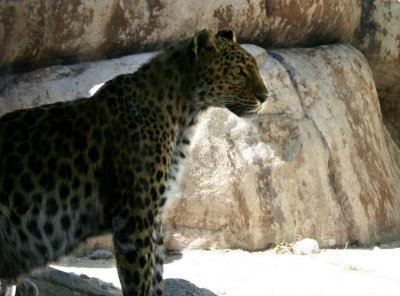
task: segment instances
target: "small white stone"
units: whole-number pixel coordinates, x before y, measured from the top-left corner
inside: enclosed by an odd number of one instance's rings
[[[308,255],[314,253],[318,253],[319,251],[319,245],[317,241],[313,239],[307,238],[305,239],[304,239],[295,243],[293,247],[293,250],[294,254],[301,255]]]
[[[329,239],[324,243],[328,246],[332,248],[332,247],[336,246],[336,240],[332,238]]]

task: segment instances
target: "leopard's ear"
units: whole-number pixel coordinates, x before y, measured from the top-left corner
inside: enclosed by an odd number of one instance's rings
[[[217,41],[214,34],[210,31],[205,29],[197,32],[196,33],[191,40],[187,49],[189,55],[193,56],[196,59],[200,57],[202,55],[207,55],[212,54],[218,52]]]
[[[236,39],[236,37],[233,31],[229,30],[222,30],[217,32],[216,36],[219,36],[232,41],[234,42],[238,41]]]

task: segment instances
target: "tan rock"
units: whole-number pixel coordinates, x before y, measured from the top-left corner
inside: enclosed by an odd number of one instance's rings
[[[354,37],[353,44],[363,52],[367,59],[371,67],[378,92],[382,110],[384,122],[396,143],[400,146],[400,5],[399,1],[393,0],[369,0],[367,1],[362,1],[362,16],[360,24]]]
[[[276,243],[293,242],[299,236],[317,239],[322,247],[352,243],[369,244],[376,241],[389,240],[400,235],[400,166],[400,152],[387,133],[383,124],[376,91],[369,67],[362,54],[349,46],[338,45],[306,49],[270,51],[270,59],[262,64],[262,73],[271,92],[271,97],[259,119],[248,120],[238,118],[226,111],[213,109],[207,113],[200,127],[194,146],[192,163],[187,173],[180,196],[166,211],[167,246],[174,249],[189,248],[242,248],[252,250],[262,249]]]
[[[312,45],[330,42],[349,41],[358,23],[360,12],[359,0],[318,1],[278,0],[257,1],[231,0],[210,1],[182,0],[167,1],[123,0],[102,1],[90,0],[85,1],[21,0],[19,1],[0,1],[0,70],[12,72],[23,71],[45,65],[72,63],[79,61],[107,58],[129,54],[133,52],[163,48],[166,44],[192,35],[194,31],[205,28],[221,29],[230,28],[236,31],[240,39],[270,46],[284,47],[296,45]]]

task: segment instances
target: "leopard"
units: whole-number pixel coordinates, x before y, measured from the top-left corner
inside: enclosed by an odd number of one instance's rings
[[[105,83],[92,96],[12,111],[0,117],[0,251],[0,295],[38,295],[38,290],[28,278],[30,274],[69,253],[88,238],[107,233],[112,235],[116,265],[123,295],[163,295],[163,272],[164,250],[161,216],[165,203],[175,195],[191,150],[195,131],[202,114],[210,107],[225,108],[238,117],[257,116],[268,97],[268,93],[255,58],[239,44],[232,30],[215,30],[203,29],[160,52],[132,73],[118,75]]]

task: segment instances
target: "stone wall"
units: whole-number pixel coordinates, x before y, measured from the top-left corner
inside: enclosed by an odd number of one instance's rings
[[[149,1],[145,0],[77,1],[59,1],[47,0],[41,1],[21,0],[19,1],[0,1],[0,70],[8,72],[23,71],[45,65],[55,65],[120,56],[139,51],[160,49],[172,42],[191,35],[197,30],[204,28],[218,29],[229,28],[234,29],[241,41],[254,42],[269,47],[305,46],[335,42],[349,42],[357,26],[361,12],[358,0],[317,1],[313,0],[302,1],[296,0],[261,0],[251,1],[243,0],[197,1],[165,0]]]

